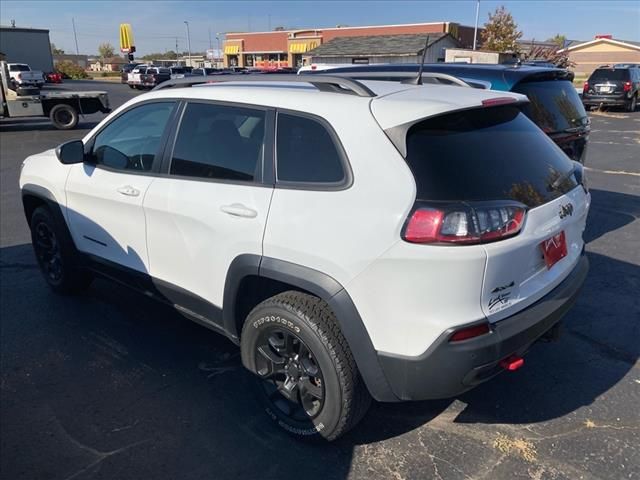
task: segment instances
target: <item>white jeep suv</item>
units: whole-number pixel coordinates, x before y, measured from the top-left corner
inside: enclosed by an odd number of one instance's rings
[[[47,283],[58,293],[79,292],[97,275],[115,279],[169,304],[189,318],[224,335],[240,346],[243,365],[255,374],[267,413],[280,427],[297,436],[339,437],[362,419],[372,398],[386,402],[453,397],[505,370],[518,369],[529,346],[554,329],[574,301],[588,271],[582,236],[590,202],[581,166],[573,162],[520,111],[525,96],[462,87],[358,81],[337,76],[200,76],[170,81],[120,107],[83,138],[26,159],[20,178],[25,213],[31,228],[34,250]]]

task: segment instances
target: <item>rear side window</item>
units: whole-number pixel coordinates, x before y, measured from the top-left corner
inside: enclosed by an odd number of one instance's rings
[[[550,187],[561,176],[571,170],[572,164],[565,154],[522,113],[516,107],[494,107],[454,113],[429,119],[412,126],[407,133],[407,161],[415,177],[417,188],[417,200],[440,201],[462,201],[515,200],[531,207],[541,205],[569,191],[578,185],[574,176],[570,176],[555,190]]]
[[[587,124],[587,115],[582,103],[572,83],[565,80],[548,80],[550,81],[527,82],[518,84],[513,88],[514,92],[526,95],[531,102],[523,107],[523,111],[542,129],[547,133],[561,132],[570,128],[580,127]]]
[[[279,113],[277,119],[277,159],[276,168],[278,181],[283,182],[309,183],[320,184],[337,184],[345,181],[346,177],[340,153],[332,137],[323,124],[313,118],[283,113]]]
[[[28,65],[22,64],[18,64],[14,65],[11,65],[10,67],[10,71],[30,71],[30,69]]]
[[[594,71],[589,79],[589,83],[595,82],[618,81],[629,81],[629,69],[598,69]]]
[[[238,181],[253,181],[261,164],[264,141],[265,119],[265,111],[240,107],[225,106],[202,103],[189,103],[183,115],[174,147],[170,171],[172,175],[210,179]]]

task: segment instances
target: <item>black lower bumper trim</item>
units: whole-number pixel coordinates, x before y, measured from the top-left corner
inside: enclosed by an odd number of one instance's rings
[[[547,295],[521,312],[493,324],[491,333],[469,340],[453,343],[448,342],[451,334],[462,326],[445,331],[426,352],[417,357],[402,357],[379,352],[378,358],[387,379],[395,395],[402,400],[422,400],[454,397],[491,378],[502,371],[499,362],[506,357],[525,354],[532,344],[555,326],[571,307],[575,301],[589,269],[588,259],[583,255],[568,277]]]

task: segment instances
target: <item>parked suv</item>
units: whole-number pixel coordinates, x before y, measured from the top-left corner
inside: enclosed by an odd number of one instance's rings
[[[631,66],[629,67],[609,67],[599,68],[595,70],[584,84],[582,99],[583,103],[586,107],[599,106],[623,106],[626,110],[631,112],[635,111],[640,93],[640,68]]]
[[[573,84],[574,74],[564,69],[512,64],[510,65],[442,63],[424,65],[425,75],[446,75],[458,78],[475,88],[484,88],[526,94],[530,102],[524,106],[524,113],[532,120],[572,159],[584,164],[590,129],[590,121]],[[320,74],[343,75],[358,79],[401,81],[415,76],[420,68],[419,64],[384,64],[380,65],[365,65],[334,68],[326,72],[312,71],[300,72],[307,74]],[[430,81],[456,85],[455,79],[431,79]]]
[[[172,306],[187,317],[222,334],[240,346],[243,365],[257,376],[258,396],[276,425],[296,436],[336,439],[362,419],[372,398],[386,402],[454,397],[503,371],[518,370],[529,347],[554,328],[574,302],[588,269],[582,236],[590,203],[581,165],[568,159],[521,111],[527,100],[523,95],[438,85],[418,86],[387,82],[363,82],[332,76],[246,75],[176,79],[123,105],[83,138],[25,159],[20,176],[23,204],[40,270],[53,291],[79,293],[98,275],[118,280]]]

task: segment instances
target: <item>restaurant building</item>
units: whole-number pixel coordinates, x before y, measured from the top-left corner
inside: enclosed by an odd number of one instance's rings
[[[362,37],[367,36],[447,33],[458,42],[461,47],[471,47],[473,43],[474,28],[451,22],[435,22],[398,25],[388,25],[374,26],[322,28],[291,30],[281,30],[265,32],[243,32],[227,33],[223,50],[225,67],[235,66],[268,69],[287,67],[297,68],[311,62],[310,51],[333,39],[343,37]]]

